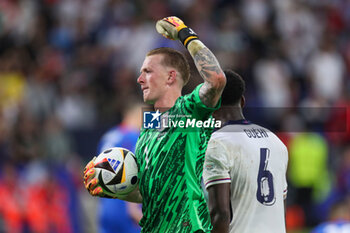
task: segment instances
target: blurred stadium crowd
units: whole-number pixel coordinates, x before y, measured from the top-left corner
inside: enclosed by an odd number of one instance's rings
[[[332,206],[339,203],[350,214],[350,2],[345,0],[172,0],[165,1],[158,0],[0,0],[0,196],[2,200],[0,207],[0,232],[87,232],[96,224],[90,212],[95,200],[83,189],[82,168],[95,154],[99,138],[106,129],[120,121],[122,110],[129,99],[142,99],[141,92],[136,82],[142,62],[147,51],[156,47],[166,46],[185,51],[179,43],[167,40],[158,35],[155,30],[155,21],[169,15],[176,15],[197,32],[201,39],[214,53],[224,69],[231,68],[243,76],[247,85],[246,97],[249,110],[253,112],[248,118],[273,129],[278,133],[289,148],[290,156],[287,224],[288,230],[310,228],[327,220]],[[192,79],[185,89],[185,94],[202,80],[193,70]]]

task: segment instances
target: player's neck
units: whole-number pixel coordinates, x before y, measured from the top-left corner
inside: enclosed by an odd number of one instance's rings
[[[230,120],[235,121],[237,121],[245,119],[244,115],[243,114],[242,109],[240,105],[237,105],[231,113],[230,111]]]
[[[181,95],[181,90],[175,90],[168,92],[161,98],[157,100],[154,104],[154,109],[159,111],[162,112],[166,111],[172,107],[173,107],[176,101]]]
[[[245,118],[242,112],[240,111],[241,112],[236,112],[232,113],[232,119],[230,120],[236,121],[245,119]]]

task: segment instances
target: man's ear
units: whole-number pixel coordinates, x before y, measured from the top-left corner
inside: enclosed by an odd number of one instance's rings
[[[168,73],[167,84],[170,85],[174,84],[176,82],[176,78],[177,74],[176,70],[170,70]]]
[[[240,103],[242,109],[245,105],[245,97],[243,96],[242,95]]]

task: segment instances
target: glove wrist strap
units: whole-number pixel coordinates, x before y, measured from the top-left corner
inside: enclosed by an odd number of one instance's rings
[[[190,41],[199,39],[196,33],[190,28],[187,27],[182,29],[178,32],[179,41],[180,40],[183,44],[187,49],[187,47]]]

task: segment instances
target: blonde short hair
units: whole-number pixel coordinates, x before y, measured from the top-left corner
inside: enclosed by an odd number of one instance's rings
[[[185,56],[180,52],[174,49],[166,47],[160,47],[162,48],[157,48],[152,50],[148,52],[146,56],[156,55],[158,54],[162,54],[164,55],[163,62],[162,60],[163,65],[177,69],[181,76],[185,86],[188,82],[190,77],[190,67]]]

